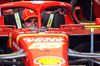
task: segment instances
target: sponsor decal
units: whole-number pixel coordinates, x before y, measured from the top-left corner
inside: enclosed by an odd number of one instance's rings
[[[69,6],[72,7],[70,4],[61,2],[60,1],[60,5],[64,6],[68,6],[67,7]]]
[[[17,50],[21,50],[21,49],[13,40],[13,45]]]
[[[28,49],[35,49],[48,48],[59,48],[63,46],[63,44],[66,44],[64,43],[51,43],[47,42],[49,43],[33,43],[30,47],[29,45]]]
[[[39,57],[34,60],[35,65],[36,64],[39,64],[39,66],[61,66],[61,64],[65,63],[65,60],[62,58],[54,56],[42,56],[44,57]]]
[[[35,42],[33,44],[28,47],[28,49],[32,49],[41,48],[59,48],[63,46],[63,44],[65,44],[63,41],[65,40],[61,37],[52,37],[54,38],[48,37],[43,37],[45,38],[39,37],[35,38],[31,37],[33,38],[25,38],[22,40],[29,42]]]
[[[29,37],[32,36],[30,37],[34,36],[32,37],[36,36],[42,36],[40,35],[49,36],[63,36],[67,38],[68,40],[68,37],[64,34],[21,34],[17,36],[17,40],[16,41],[18,45],[19,38],[22,37],[27,36]],[[29,42],[34,41],[33,38],[32,39],[28,38],[29,40],[28,39]],[[24,40],[26,40],[25,38]],[[37,40],[37,39],[36,38],[36,40]],[[43,40],[43,39],[42,38],[42,40]],[[46,38],[46,40],[47,40],[47,39]],[[52,38],[52,40],[53,40],[53,39]]]
[[[48,37],[43,37],[45,38],[39,37],[35,37],[37,38],[31,37],[33,38],[25,38],[22,40],[29,42],[61,42],[65,40],[61,37],[52,37],[54,38]]]
[[[44,1],[30,1],[33,3],[44,3]]]
[[[60,6],[61,5],[66,6],[66,4],[61,2]]]
[[[30,12],[33,13],[34,11],[30,9]]]
[[[4,4],[0,6],[7,6],[14,5],[14,3],[9,3],[11,4]]]

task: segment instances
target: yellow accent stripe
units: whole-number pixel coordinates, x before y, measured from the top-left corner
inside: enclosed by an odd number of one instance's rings
[[[96,28],[100,27],[100,25],[93,25],[89,26],[83,26],[86,28]]]
[[[22,28],[21,22],[20,19],[18,12],[17,12],[15,13],[14,14],[15,18],[18,29],[21,28]]]
[[[9,36],[9,40],[10,46],[11,48],[11,43],[12,37],[10,32]]]
[[[17,43],[18,45],[18,41],[20,37],[25,36],[39,36],[43,35],[48,36],[64,36],[68,39],[67,35],[63,34],[21,34],[23,35],[18,35],[17,38]]]
[[[48,19],[47,27],[51,27],[53,21],[54,15],[55,14],[50,14],[49,21]]]

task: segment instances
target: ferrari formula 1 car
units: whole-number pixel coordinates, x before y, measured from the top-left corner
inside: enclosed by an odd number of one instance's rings
[[[80,22],[79,21],[75,21],[73,17],[72,16],[72,5],[69,4],[69,3],[53,1],[21,1],[17,2],[13,2],[2,4],[0,6],[1,10],[0,19],[0,64],[3,65],[8,65],[6,66],[13,64],[11,65],[26,66],[69,66],[69,65],[81,62],[88,61],[88,60],[99,64],[100,53],[95,53],[93,52],[98,52],[100,51],[99,47],[100,39],[100,18],[96,19],[96,23],[86,24],[80,24]],[[38,16],[38,26],[36,27],[27,28],[23,28],[21,21],[21,13],[22,13],[24,8],[28,8],[34,10]],[[70,58],[70,56],[73,57],[79,57],[73,61],[73,58]],[[43,25],[41,25],[41,19],[43,19],[44,20]],[[84,58],[84,60],[79,60],[80,58]],[[86,52],[91,52],[89,53],[84,53]],[[75,18],[76,20],[78,19],[76,18]]]

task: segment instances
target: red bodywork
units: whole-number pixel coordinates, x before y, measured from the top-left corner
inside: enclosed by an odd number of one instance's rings
[[[3,12],[4,9],[17,7],[26,7],[32,9],[37,13],[38,17],[38,29],[40,30],[42,29],[41,24],[41,11],[48,7],[55,6],[61,6],[61,8],[66,8],[66,9],[69,13],[66,15],[65,16],[66,20],[65,18],[65,25],[60,25],[60,28],[47,28],[47,30],[43,31],[33,31],[35,30],[31,28],[27,28],[17,29],[15,27],[17,26],[13,26],[14,28],[14,29],[10,28],[7,28],[9,27],[5,25],[1,26],[0,27],[0,36],[7,36],[9,37],[7,46],[15,51],[17,51],[21,49],[25,50],[24,51],[25,54],[26,52],[26,57],[22,59],[25,64],[25,66],[66,66],[70,65],[68,63],[68,57],[67,55],[69,43],[68,42],[68,36],[73,35],[91,34],[90,33],[90,29],[82,29],[84,26],[84,24],[74,24],[74,22],[71,16],[71,12],[72,6],[70,4],[62,2],[52,1],[43,1],[34,3],[33,1],[26,1],[28,2],[22,1],[24,2],[13,2],[0,5],[0,6]],[[96,34],[100,33],[100,29],[94,29],[94,34]]]

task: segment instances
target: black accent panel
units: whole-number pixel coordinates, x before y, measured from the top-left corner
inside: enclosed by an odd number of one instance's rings
[[[14,15],[4,15],[4,21],[5,23],[3,24],[8,25],[16,25],[16,24],[15,20]]]
[[[64,15],[56,14],[55,17],[54,22],[52,26],[58,28],[60,27],[60,24],[65,24],[65,19]]]
[[[17,27],[16,20],[15,20],[15,16],[12,14],[11,15],[4,15],[4,23],[5,25],[16,25],[16,28],[19,28]],[[20,17],[21,22],[23,21],[21,20],[21,16]],[[20,15],[20,14],[19,14]]]
[[[86,52],[90,52],[91,40],[91,36],[89,35],[70,35],[69,38],[69,45],[70,43],[69,48],[77,50],[81,52],[82,51]],[[100,34],[95,34],[94,37],[94,50],[95,52],[99,52],[100,51],[99,47],[100,49]]]
[[[8,37],[4,37],[0,36],[0,49],[2,49],[4,54],[12,53],[13,51],[13,50],[7,47]]]
[[[52,26],[50,27],[59,28],[60,26],[60,24],[65,24],[65,19],[64,15],[59,14],[55,14],[52,24]],[[43,18],[43,22],[44,26],[46,26],[48,22],[50,14],[44,13],[42,13]]]

